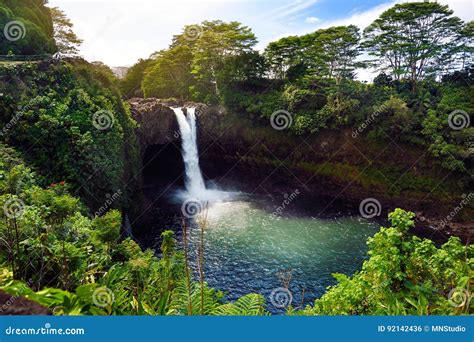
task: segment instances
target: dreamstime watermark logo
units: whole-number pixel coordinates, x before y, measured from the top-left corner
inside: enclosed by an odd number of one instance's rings
[[[292,125],[293,121],[292,114],[287,111],[283,110],[279,110],[274,112],[273,112],[270,118],[270,123],[273,129],[278,130],[283,130],[288,128]]]
[[[2,129],[0,132],[0,137],[2,137],[8,134],[13,127],[15,127],[25,112],[21,111],[12,117],[12,118]]]
[[[209,110],[209,109],[208,105],[204,104],[201,104],[195,108],[195,115],[196,117],[200,117],[201,115],[206,114]]]
[[[449,114],[448,119],[448,124],[451,129],[456,130],[461,130],[470,126],[470,117],[468,113],[462,110],[455,110]]]
[[[185,201],[184,201],[181,207],[181,211],[183,215],[184,216],[188,218],[194,218],[200,214],[203,210],[203,205],[200,200],[194,199],[190,199]]]
[[[112,290],[106,287],[98,287],[100,288],[95,289],[92,295],[92,300],[95,305],[99,307],[104,308],[111,305],[114,302],[115,298],[114,294]]]
[[[103,205],[99,208],[100,209],[93,214],[97,217],[100,216],[101,216],[108,211],[111,206],[123,193],[120,189],[111,195],[110,194],[106,194],[106,198],[107,198]]]
[[[281,204],[275,210],[270,216],[271,219],[275,219],[282,214],[285,209],[299,196],[301,192],[300,193],[299,189],[295,189],[291,194],[284,194],[284,199]]]
[[[380,215],[381,213],[382,208],[380,203],[377,199],[373,198],[366,198],[360,203],[359,207],[359,211],[361,216],[368,219],[373,218]]]
[[[292,303],[293,299],[293,297],[291,291],[287,288],[283,287],[274,288],[270,295],[270,303],[277,308],[283,309],[288,307]]]
[[[5,214],[8,218],[12,219],[20,218],[23,214],[25,209],[25,204],[21,199],[14,197],[13,197],[5,201],[3,208]]]
[[[44,323],[44,327],[34,328],[17,328],[10,326],[5,329],[5,334],[8,335],[85,335],[85,329],[81,328],[53,328],[50,323]]]
[[[459,212],[463,210],[465,206],[467,206],[472,199],[474,199],[474,193],[469,193],[468,195],[464,194],[462,196],[463,198],[459,204],[459,205],[454,208],[445,218],[441,220],[441,227],[445,227]]]
[[[383,111],[388,107],[384,104],[383,104],[375,111],[360,125],[359,125],[357,129],[352,132],[352,138],[355,139],[362,133],[363,133],[366,128],[370,126]]]
[[[273,289],[269,297],[271,303],[274,307],[282,309],[286,308],[291,305],[293,301],[293,297],[292,293],[289,289],[292,277],[293,270],[291,269],[279,271],[276,274],[283,286]]]
[[[24,38],[26,35],[26,28],[24,24],[20,21],[10,21],[5,25],[4,30],[4,35],[6,39],[12,42],[14,42]]]
[[[391,279],[387,279],[378,284],[379,285],[372,284],[372,288],[370,293],[362,302],[364,306],[368,306],[370,301],[373,298],[387,290],[385,288],[391,284],[392,280]]]
[[[20,298],[23,294],[27,293],[29,289],[28,286],[30,286],[33,284],[33,280],[30,278],[27,282],[27,284],[20,284],[18,290],[16,294],[11,296],[8,300],[4,302],[0,308],[0,315],[7,311],[10,306],[14,304],[14,302]]]
[[[448,302],[449,302],[451,306],[459,308],[460,307],[468,306],[469,305],[472,298],[470,291],[464,288],[454,288],[449,292],[448,297]]]
[[[202,28],[198,25],[189,25],[185,27],[184,35],[185,39],[192,41],[199,39],[203,32]]]
[[[173,137],[176,139],[182,138],[180,137],[182,136],[180,131],[175,130],[173,134]]]
[[[20,120],[25,114],[27,111],[31,109],[32,105],[31,101],[30,103],[29,103],[25,106],[18,106],[18,110],[8,123],[4,126],[0,132],[0,137],[7,135],[10,131],[12,129],[17,125]]]
[[[55,306],[52,310],[53,315],[57,316],[64,315],[66,313],[67,313],[66,307],[59,305],[61,306]]]
[[[115,121],[114,116],[112,112],[107,110],[101,110],[94,113],[92,121],[94,127],[99,130],[101,131],[109,129],[113,127]]]

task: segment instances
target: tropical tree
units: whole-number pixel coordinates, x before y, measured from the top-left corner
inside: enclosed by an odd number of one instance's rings
[[[264,54],[270,69],[270,76],[279,79],[284,79],[289,73],[290,68],[294,68],[302,64],[301,54],[302,52],[302,45],[301,38],[297,36],[289,36],[270,43],[265,50]]]
[[[51,10],[54,32],[54,37],[58,50],[57,54],[67,56],[75,55],[78,53],[78,49],[82,42],[82,40],[78,38],[72,29],[73,28],[73,24],[63,11],[56,7],[50,9]]]
[[[397,80],[408,79],[414,88],[419,80],[429,76],[435,76],[448,66],[452,65],[460,52],[460,47],[467,45],[461,41],[463,24],[459,17],[453,16],[453,12],[448,6],[432,2],[399,3],[387,10],[367,28],[364,33],[365,40],[364,45],[380,67],[390,72]]]
[[[49,8],[45,6],[44,0],[0,0],[0,55],[36,55],[51,54],[57,51],[53,37],[53,26],[51,20],[51,13]]]
[[[163,50],[157,53],[155,61],[149,63],[152,65],[145,71],[142,87],[143,91],[145,97],[174,98],[179,98],[184,99],[189,98],[189,88],[193,83],[193,75],[191,74],[192,60],[193,56],[190,47],[183,45],[179,45],[167,50]]]
[[[353,79],[355,69],[362,64],[356,60],[359,54],[359,39],[360,41],[359,29],[353,25],[349,26],[343,26],[333,27],[326,29],[319,30],[303,38],[305,40],[310,40],[307,49],[307,53],[311,61],[311,68],[316,76],[322,77],[333,78],[338,83],[343,79]]]
[[[278,78],[282,78],[285,76],[291,79],[306,76],[321,78],[328,78],[335,79],[338,84],[343,79],[352,79],[356,68],[363,66],[357,59],[360,53],[359,46],[360,37],[359,30],[355,25],[343,26],[331,27],[327,29],[322,29],[306,35],[294,37],[296,36],[283,38],[270,44],[265,51],[265,55],[271,68],[273,74]]]
[[[458,47],[458,70],[462,70],[470,65],[474,65],[474,20],[464,24],[460,32],[461,36],[461,42]]]
[[[233,79],[233,75],[225,72],[225,64],[231,59],[241,55],[251,53],[257,41],[250,28],[243,26],[237,22],[226,23],[218,20],[219,21],[206,21],[201,24],[202,32],[195,43],[193,56],[192,73],[195,75],[197,83],[196,87],[192,89],[195,97],[209,101],[219,101],[220,90],[226,87]]]
[[[137,96],[138,97],[143,97],[142,82],[144,78],[146,69],[152,65],[153,60],[150,58],[146,59],[141,59],[129,69],[125,77],[121,80],[119,85],[122,93],[124,97],[129,98]]]

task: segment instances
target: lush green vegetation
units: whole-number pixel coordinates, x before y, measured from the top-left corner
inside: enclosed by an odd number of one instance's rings
[[[25,158],[38,169],[43,177],[42,185],[66,181],[72,192],[79,194],[86,204],[95,211],[99,209],[110,195],[120,192],[124,193],[114,205],[118,208],[126,202],[128,191],[133,191],[135,182],[131,177],[136,175],[139,164],[138,149],[134,132],[135,122],[131,119],[128,107],[123,103],[110,70],[102,65],[93,65],[77,60],[44,62],[36,64],[4,65],[0,67],[0,73],[4,81],[0,83],[0,92],[4,94],[0,99],[0,121],[3,127],[2,137],[3,142],[25,152]]]
[[[438,249],[431,240],[409,235],[407,230],[414,226],[413,213],[397,209],[388,216],[392,226],[384,229],[368,240],[370,258],[362,265],[362,270],[351,277],[341,274],[334,274],[339,284],[329,288],[327,293],[317,300],[314,305],[294,314],[317,315],[436,315],[470,314],[469,296],[472,276],[474,249],[473,245],[465,246],[458,239],[453,237]]]
[[[258,295],[250,295],[242,298],[233,304],[225,304],[221,302],[223,294],[204,285],[202,293],[200,283],[187,283],[183,254],[176,251],[176,243],[170,230],[162,234],[163,241],[161,248],[162,256],[159,260],[151,250],[143,252],[132,239],[120,239],[121,225],[121,214],[115,210],[108,211],[105,215],[90,218],[84,205],[66,190],[69,185],[60,183],[44,188],[39,187],[35,173],[23,163],[17,152],[2,145],[0,151],[2,158],[0,164],[0,204],[2,208],[0,228],[0,264],[4,265],[0,278],[1,288],[9,292],[27,297],[49,307],[56,314],[90,314],[94,315],[115,314],[239,314],[260,314],[264,312],[262,308],[263,298]]]
[[[143,252],[132,239],[120,239],[121,223],[120,212],[112,210],[100,217],[89,218],[86,209],[78,199],[68,194],[66,183],[44,188],[38,187],[36,174],[23,163],[17,152],[1,145],[0,184],[0,205],[8,209],[1,212],[0,229],[0,262],[3,266],[0,276],[0,288],[14,295],[21,295],[45,305],[56,314],[67,315],[147,314],[176,315],[204,314],[209,315],[265,315],[264,298],[257,294],[249,294],[232,303],[224,303],[223,293],[207,287],[206,282],[195,282],[190,279],[187,255],[177,251],[172,231],[162,233],[161,258],[157,258],[151,250]],[[411,236],[407,230],[414,225],[412,213],[398,209],[389,216],[392,228],[384,228],[368,241],[370,258],[364,262],[362,270],[351,277],[335,273],[338,284],[330,288],[327,293],[312,306],[297,312],[289,307],[289,314],[317,315],[350,314],[468,314],[469,301],[462,297],[470,286],[474,247],[462,245],[454,236],[439,249],[431,241]],[[451,289],[457,289],[455,297]]]
[[[305,136],[326,129],[352,128],[355,137],[363,133],[375,141],[391,140],[422,146],[446,169],[460,171],[465,182],[471,181],[473,128],[468,126],[461,130],[454,130],[449,125],[448,116],[455,111],[461,111],[468,120],[474,108],[474,97],[472,60],[473,22],[465,23],[455,16],[448,6],[432,2],[396,4],[362,32],[355,26],[332,27],[301,36],[286,37],[269,44],[262,54],[254,50],[256,40],[250,29],[237,23],[207,22],[185,27],[182,33],[175,36],[169,49],[158,52],[145,61],[140,61],[123,82],[123,88],[130,94],[140,88],[146,97],[191,99],[209,103],[222,103],[229,109],[251,118],[257,123],[268,125],[270,116],[277,110],[286,110],[291,114],[293,123],[289,128],[292,133]],[[357,69],[376,65],[380,73],[371,85],[355,80]],[[362,55],[371,57],[364,61]]]
[[[121,209],[128,209],[137,188],[137,176],[140,158],[134,129],[136,125],[122,97],[140,96],[183,99],[224,105],[257,125],[268,125],[270,116],[277,110],[289,111],[293,120],[289,136],[312,134],[324,129],[350,128],[356,137],[361,134],[379,142],[387,138],[425,147],[442,166],[457,173],[461,187],[468,189],[472,181],[473,127],[455,130],[449,126],[449,115],[455,111],[474,113],[472,54],[473,25],[455,18],[448,7],[434,3],[406,3],[394,5],[362,33],[356,26],[331,27],[298,37],[287,37],[270,44],[262,54],[255,50],[256,38],[250,29],[236,22],[206,21],[197,25],[186,26],[181,34],[175,36],[169,48],[138,62],[120,83],[105,65],[72,58],[31,63],[8,63],[0,65],[0,119],[0,213],[0,289],[32,299],[61,315],[147,315],[266,315],[265,298],[259,294],[249,294],[232,303],[226,302],[224,293],[208,287],[203,279],[192,279],[186,247],[179,249],[171,231],[163,231],[160,257],[150,250],[143,251],[137,243],[123,235]],[[469,300],[458,300],[472,289],[473,246],[463,246],[455,236],[438,248],[431,240],[414,237],[407,232],[414,225],[412,213],[397,209],[389,217],[392,227],[383,229],[368,241],[369,257],[354,276],[335,274],[338,283],[312,305],[300,311],[289,308],[287,313],[302,315],[376,314],[469,314]],[[0,32],[11,21],[21,21],[28,33],[25,39],[1,41],[0,54],[14,56],[58,53],[59,57],[74,55],[80,42],[71,29],[72,25],[60,10],[48,10],[42,0],[0,0]],[[433,188],[435,180],[398,175],[403,171],[388,169],[385,173],[408,188]],[[372,85],[355,80],[356,69],[374,64],[382,67]],[[345,176],[360,171],[348,164],[321,164],[321,172]],[[367,188],[381,184],[371,168],[359,179]],[[369,53],[374,60],[362,61],[363,52]],[[315,167],[301,163],[300,168]]]
[[[185,27],[182,34],[174,36],[173,41],[168,50],[161,51],[151,56],[153,60],[145,72],[141,86],[146,97],[150,97],[192,99],[204,102],[215,103],[219,101],[221,92],[226,89],[230,82],[249,78],[258,73],[258,67],[263,60],[253,49],[257,41],[251,29],[236,22],[225,23],[221,21],[206,21],[199,25],[191,25]],[[130,78],[126,78],[124,82],[129,82]],[[136,83],[136,88],[140,87],[140,83]],[[130,77],[136,77],[133,72]]]
[[[0,55],[36,55],[51,54],[57,51],[56,43],[53,37],[54,33],[51,14],[49,8],[46,7],[43,0],[24,0],[20,1],[14,0],[0,0],[0,30],[2,33],[2,42],[0,45]],[[10,22],[10,25],[7,31],[10,35],[10,39],[3,36],[5,28]]]

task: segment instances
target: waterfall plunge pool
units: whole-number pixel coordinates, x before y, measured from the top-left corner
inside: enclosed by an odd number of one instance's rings
[[[335,284],[332,273],[340,273],[351,275],[360,269],[367,252],[366,241],[378,231],[380,225],[357,217],[342,217],[327,219],[308,217],[276,217],[270,212],[249,201],[237,200],[212,203],[199,215],[206,217],[204,233],[204,267],[205,279],[210,286],[225,292],[227,300],[234,300],[243,295],[250,293],[260,293],[265,297],[268,310],[274,314],[283,313],[290,303],[294,308],[311,304],[326,291],[327,286]],[[195,279],[198,279],[198,249],[200,241],[200,228],[196,221],[202,221],[198,219],[191,222],[188,235],[189,261],[194,273]]]
[[[380,225],[359,217],[338,215],[322,217],[311,217],[319,211],[314,208],[302,214],[295,209],[306,200],[290,194],[291,203],[283,211],[281,205],[289,196],[269,203],[260,196],[249,196],[243,193],[223,191],[217,187],[211,188],[205,184],[199,165],[195,108],[173,108],[179,125],[185,174],[185,189],[170,189],[169,204],[173,218],[167,222],[167,228],[173,227],[183,247],[183,238],[181,234],[181,215],[188,216],[189,231],[188,235],[189,261],[196,280],[198,279],[198,252],[200,241],[200,227],[197,221],[204,222],[204,269],[205,281],[212,287],[224,292],[228,301],[249,293],[259,293],[265,297],[268,310],[273,313],[284,313],[289,304],[297,308],[311,303],[325,292],[327,287],[336,283],[331,273],[352,274],[360,269],[367,253],[366,240],[378,231]],[[189,204],[200,206],[201,211],[185,207]],[[326,205],[322,202],[317,204],[311,201],[309,206]],[[195,214],[199,217],[191,217],[185,214]]]

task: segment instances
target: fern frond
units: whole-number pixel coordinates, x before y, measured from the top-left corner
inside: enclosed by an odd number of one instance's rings
[[[240,298],[233,303],[224,304],[216,308],[212,313],[212,315],[232,315],[253,316],[264,315],[265,313],[264,304],[265,306],[265,300],[263,296],[258,294],[248,294]]]

